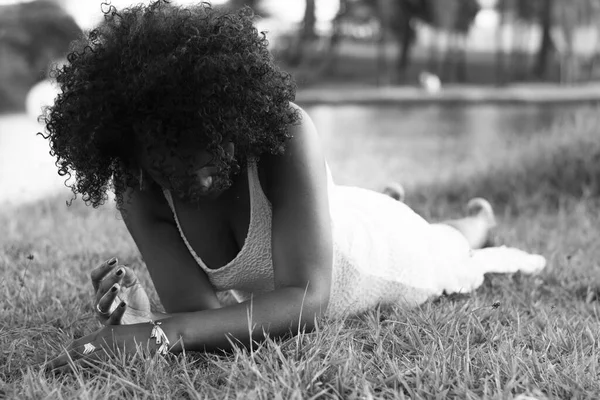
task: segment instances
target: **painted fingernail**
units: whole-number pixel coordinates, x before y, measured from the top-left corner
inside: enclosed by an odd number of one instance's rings
[[[116,284],[112,286],[110,290],[112,291],[110,292],[115,292],[119,289],[118,288]]]
[[[126,305],[126,303],[125,302],[121,302],[120,305],[120,307],[124,308]]]
[[[110,259],[108,263],[108,265],[112,266],[112,265],[116,264],[117,260],[117,259],[118,258],[114,257]]]
[[[122,275],[124,271],[123,268],[119,268],[116,273],[117,277],[118,276]]]

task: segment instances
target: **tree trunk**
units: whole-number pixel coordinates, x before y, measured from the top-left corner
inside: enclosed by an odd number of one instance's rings
[[[339,10],[332,22],[332,32],[327,51],[319,68],[319,74],[327,74],[331,72],[335,69],[338,54],[338,50],[342,37],[342,32],[341,23],[345,17],[348,11],[348,0],[340,0]]]
[[[578,3],[562,3],[561,22],[563,35],[565,40],[565,47],[562,54],[564,74],[562,79],[563,83],[572,83],[579,79],[579,58],[574,49],[574,37],[578,16]]]
[[[450,31],[446,31],[446,47],[444,52],[444,56],[441,70],[442,74],[440,75],[444,82],[456,82],[457,78],[456,69],[457,65],[456,44],[456,39],[457,33]]]
[[[407,77],[407,71],[410,60],[411,50],[412,44],[410,23],[410,19],[407,18],[407,21],[403,23],[403,32],[401,40],[401,45],[399,54],[398,65],[398,80],[401,82],[405,82]]]
[[[505,57],[503,36],[505,25],[505,18],[506,4],[505,0],[500,0],[499,3],[498,14],[499,12],[499,24],[496,33],[496,82],[498,85],[502,85],[506,84],[505,65]]]
[[[431,26],[431,31],[432,33],[430,38],[428,59],[427,66],[428,71],[436,75],[440,76],[441,70],[440,72],[439,49],[439,40],[440,34],[435,27]]]
[[[314,39],[316,35],[315,27],[316,27],[316,0],[306,0],[306,4],[305,9],[304,16],[302,24],[302,37],[305,41]]]
[[[390,79],[387,64],[386,47],[390,26],[389,20],[391,11],[390,8],[390,2],[387,0],[378,0],[377,5],[377,16],[380,26],[380,31],[378,39],[377,37],[376,80],[377,86],[386,85],[390,83]]]
[[[467,34],[460,33],[457,38],[458,42],[456,66],[456,71],[457,81],[461,83],[465,83],[468,81],[467,54]]]
[[[410,59],[414,36],[413,29],[411,25],[412,20],[412,16],[408,10],[404,7],[401,7],[401,11],[400,20],[398,24],[398,30],[396,33],[397,39],[400,43],[400,49],[398,56],[396,67],[397,76],[395,80],[398,82],[405,82],[407,77],[407,70],[410,63]]]
[[[315,0],[306,0],[305,10],[303,19],[296,43],[291,52],[288,58],[288,63],[292,66],[297,66],[302,63],[308,46],[315,38],[316,34],[315,30],[316,22],[316,7]]]
[[[543,0],[543,6],[541,16],[541,28],[542,32],[540,46],[537,54],[535,67],[533,73],[536,78],[540,80],[547,79],[549,61],[553,48],[553,44],[551,34],[551,30],[553,23],[553,6],[554,0]]]

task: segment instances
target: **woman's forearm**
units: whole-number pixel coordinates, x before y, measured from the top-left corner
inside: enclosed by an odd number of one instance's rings
[[[163,312],[156,311],[152,311],[151,313],[151,317],[152,321],[157,321],[162,320],[168,318],[169,318],[174,314],[171,314]]]
[[[265,336],[278,337],[293,332],[297,332],[298,328],[309,331],[313,329],[315,318],[325,311],[328,299],[319,298],[315,295],[310,295],[303,289],[296,287],[285,287],[256,297],[249,301],[217,309],[204,310],[196,312],[178,313],[164,316],[161,325],[173,346],[172,351],[179,352],[183,349],[197,351],[227,350],[232,347],[230,340],[247,346],[253,341],[262,340]]]

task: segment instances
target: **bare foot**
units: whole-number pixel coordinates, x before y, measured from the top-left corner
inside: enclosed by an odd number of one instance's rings
[[[405,196],[405,191],[402,185],[396,182],[391,182],[386,185],[382,192],[383,193],[401,202],[404,202]]]
[[[497,245],[497,240],[494,236],[494,229],[497,225],[495,214],[491,205],[486,199],[480,198],[472,198],[467,204],[466,209],[468,217],[474,217],[483,222],[485,229],[483,230],[487,231],[487,237],[482,247],[492,247]]]
[[[483,219],[488,223],[488,227],[491,228],[495,227],[497,225],[494,212],[492,207],[490,203],[486,200],[482,198],[472,198],[467,204],[467,214],[470,216],[476,216]]]

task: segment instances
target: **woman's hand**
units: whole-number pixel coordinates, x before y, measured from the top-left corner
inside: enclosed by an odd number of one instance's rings
[[[118,264],[117,258],[113,258],[104,262],[91,272],[91,278],[94,289],[94,309],[99,320],[105,325],[125,325],[148,322],[152,320],[152,316],[149,299],[137,276],[131,268]]]
[[[80,360],[90,362],[100,361],[104,359],[109,355],[120,354],[124,353],[129,354],[134,354],[137,350],[137,346],[142,346],[142,350],[147,350],[155,351],[160,347],[155,338],[150,338],[153,331],[153,325],[149,323],[142,324],[115,326],[106,326],[99,330],[89,335],[80,338],[74,341],[66,348],[65,352],[48,362],[45,366],[46,370],[59,371],[66,369],[70,362],[76,362]],[[171,346],[167,346],[167,351],[170,347]]]

